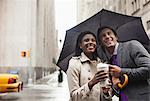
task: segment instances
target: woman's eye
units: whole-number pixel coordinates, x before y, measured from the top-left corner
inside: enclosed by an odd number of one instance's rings
[[[92,42],[95,42],[97,40],[93,39],[92,38]]]
[[[88,39],[83,40],[86,42],[87,42],[90,40]]]

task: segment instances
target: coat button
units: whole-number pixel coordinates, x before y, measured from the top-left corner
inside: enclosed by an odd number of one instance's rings
[[[87,71],[90,72],[90,69]]]
[[[91,80],[90,76],[89,78],[88,76],[88,80]]]

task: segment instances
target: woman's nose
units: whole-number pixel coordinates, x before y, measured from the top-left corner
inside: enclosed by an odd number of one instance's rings
[[[93,41],[91,40],[89,40],[89,43],[93,43]]]

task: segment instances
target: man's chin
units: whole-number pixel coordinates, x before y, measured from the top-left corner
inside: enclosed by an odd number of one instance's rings
[[[115,47],[115,45],[108,45],[105,47],[110,48]]]

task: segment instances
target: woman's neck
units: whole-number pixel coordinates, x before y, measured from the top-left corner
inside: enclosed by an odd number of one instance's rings
[[[89,53],[87,54],[86,52],[85,54],[90,60],[94,60],[94,54],[93,53]]]

